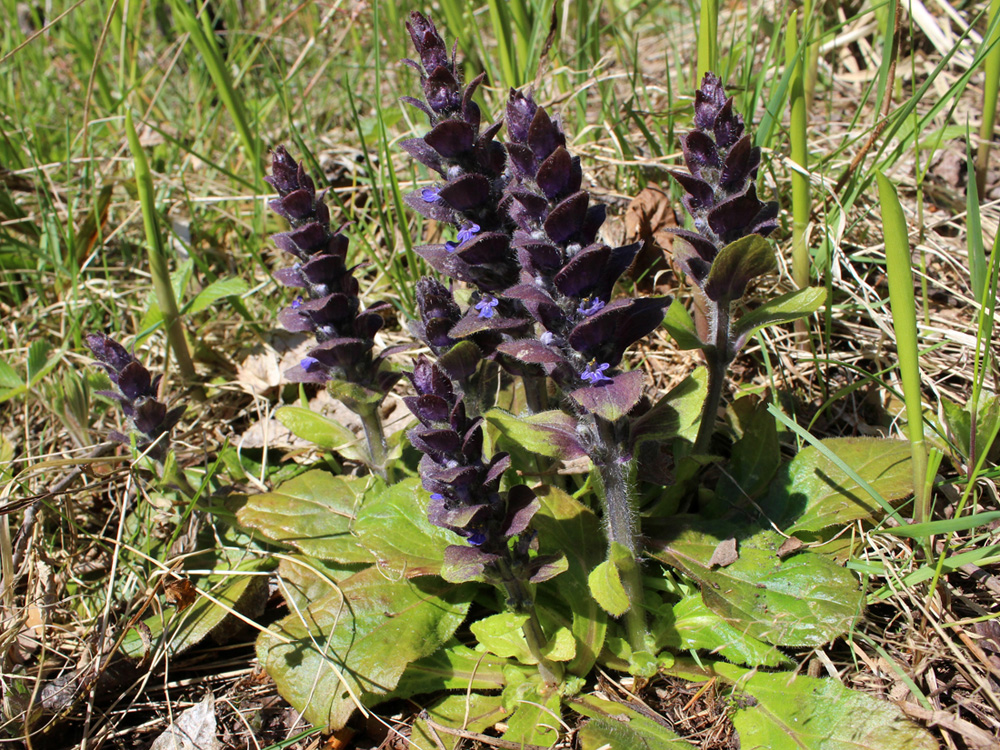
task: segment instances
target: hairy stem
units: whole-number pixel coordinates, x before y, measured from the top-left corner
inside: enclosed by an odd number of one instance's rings
[[[630,459],[620,454],[619,446],[624,443],[623,436],[616,434],[613,424],[598,417],[598,430],[606,454],[596,463],[603,487],[605,517],[610,559],[612,545],[617,543],[628,550],[631,559],[623,566],[619,567],[622,583],[631,606],[625,616],[625,623],[630,645],[634,651],[646,651],[646,631],[644,598],[638,554],[640,531],[638,514],[634,506],[634,489],[630,480]]]
[[[708,448],[711,438],[714,433],[716,419],[728,366],[731,360],[730,353],[730,318],[728,301],[724,300],[714,306],[714,326],[715,342],[712,347],[706,348],[705,353],[709,371],[708,390],[702,413],[699,429],[693,450],[694,454],[704,454]]]

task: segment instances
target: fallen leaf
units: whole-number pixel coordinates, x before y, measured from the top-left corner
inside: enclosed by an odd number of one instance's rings
[[[209,692],[202,701],[176,716],[174,721],[151,745],[150,750],[221,750],[221,746],[216,737],[216,719],[214,707],[214,696]]]
[[[164,582],[164,592],[167,603],[176,607],[178,612],[182,611],[192,604],[197,597],[197,589],[191,581],[187,577],[182,578],[174,577]]]
[[[721,567],[726,567],[736,562],[739,558],[736,538],[734,537],[722,541],[717,545],[712,554],[708,564],[710,568]]]
[[[658,188],[648,187],[640,192],[632,201],[625,213],[625,242],[630,243],[642,240],[644,244],[629,270],[629,274],[643,291],[650,291],[663,286],[668,279],[660,278],[670,270],[666,255],[672,247],[673,236],[667,229],[678,226],[677,218],[668,195]]]
[[[790,536],[782,543],[777,552],[778,559],[783,559],[793,554],[801,549],[804,545],[802,541],[796,537]]]

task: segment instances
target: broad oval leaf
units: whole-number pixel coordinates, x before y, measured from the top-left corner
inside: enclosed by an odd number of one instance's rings
[[[369,563],[374,561],[372,554],[359,544],[352,531],[355,514],[365,494],[373,489],[377,483],[370,476],[364,478],[336,476],[321,470],[313,470],[289,480],[270,493],[249,496],[246,505],[237,511],[237,519],[242,526],[260,533],[269,540],[290,546],[310,556],[342,563]]]
[[[709,562],[721,541],[745,533],[745,529],[720,521],[708,522],[692,517],[673,517],[671,527],[682,529],[666,538],[656,539],[652,528],[647,532],[654,540],[648,546],[652,556],[681,570],[699,583],[705,604],[740,631],[778,646],[819,646],[846,632],[862,612],[863,595],[855,577],[828,557],[804,551],[783,560],[777,555],[784,538],[774,531],[760,531],[739,541],[739,559],[731,565],[714,569]]]
[[[843,526],[857,520],[871,521],[884,512],[879,503],[849,475],[815,447],[809,446],[800,451],[790,463],[780,471],[762,505],[764,513],[789,533],[805,534],[811,539],[827,539]],[[832,438],[822,441],[823,445],[839,458],[884,499],[891,502],[910,496],[913,491],[910,445],[907,441],[873,438]]]
[[[548,457],[569,460],[586,455],[577,435],[577,421],[570,415],[560,410],[552,410],[524,417],[520,417],[498,408],[492,408],[485,416],[489,423],[500,431],[504,436],[529,452]]]
[[[296,436],[313,443],[323,449],[338,452],[346,458],[357,461],[364,461],[364,451],[359,437],[346,427],[308,408],[296,406],[286,406],[275,410],[275,418]]]
[[[418,478],[409,478],[367,498],[357,514],[354,530],[359,543],[371,553],[381,567],[406,576],[435,575],[440,572],[445,550],[448,546],[462,542],[461,537],[448,530],[431,524],[426,513],[430,495],[421,488]]]
[[[741,691],[755,700],[736,702],[737,709],[733,717],[742,747],[776,748],[793,747],[805,750],[937,750],[938,744],[928,731],[906,718],[900,709],[887,701],[847,688],[835,680],[782,673],[751,672],[729,664],[718,663],[714,665],[716,672],[737,684]]]
[[[342,582],[339,587],[304,611],[291,613],[259,636],[256,649],[258,658],[274,680],[280,694],[312,724],[335,730],[344,726],[359,703],[369,706],[381,701],[396,688],[408,664],[437,651],[451,636],[464,619],[469,605],[470,588],[454,586],[436,578],[390,580],[373,566]]]

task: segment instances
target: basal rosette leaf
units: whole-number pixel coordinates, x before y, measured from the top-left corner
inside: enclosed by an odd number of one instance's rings
[[[432,578],[389,580],[373,566],[343,581],[338,588],[303,611],[293,612],[261,634],[256,647],[258,659],[274,680],[280,694],[312,724],[335,730],[343,727],[359,704],[374,705],[396,688],[408,665],[437,651],[452,635],[468,612],[470,589]]]
[[[805,551],[783,559],[777,554],[785,537],[766,529],[740,539],[746,528],[721,521],[706,521],[700,518],[679,516],[671,519],[671,531],[657,529],[651,524],[644,530],[652,541],[646,547],[653,557],[681,570],[700,584],[705,604],[741,631],[772,644],[782,646],[820,646],[848,631],[856,621],[863,608],[864,596],[854,575],[826,556]],[[722,541],[738,538],[738,559],[729,566],[712,566],[712,556]]]
[[[619,702],[604,700],[593,695],[581,695],[572,699],[572,707],[579,713],[591,719],[580,730],[578,734],[581,750],[603,750],[607,748],[618,750],[695,750],[695,746],[682,740],[672,731],[648,715]]]
[[[286,406],[275,410],[275,418],[296,436],[313,443],[321,448],[339,453],[347,459],[358,461],[363,461],[365,457],[360,438],[341,424],[305,407]]]
[[[884,514],[881,505],[847,473],[812,445],[801,450],[788,465],[780,470],[762,504],[763,511],[789,533],[798,534],[811,540],[829,538],[845,525],[857,520],[870,521]],[[887,501],[894,502],[910,496],[913,491],[910,445],[907,441],[873,438],[830,438],[821,442]]]
[[[342,563],[369,563],[374,561],[372,554],[359,544],[352,532],[355,515],[366,494],[376,488],[378,482],[372,477],[353,477],[335,476],[322,469],[307,472],[284,483],[272,492],[249,496],[245,505],[237,511],[237,521],[245,528],[255,531],[271,541],[292,547],[310,556]]]
[[[357,513],[354,529],[359,544],[369,551],[383,571],[406,576],[436,575],[440,573],[445,551],[448,546],[462,542],[459,536],[448,530],[431,524],[428,518],[427,508],[429,501],[428,493],[422,489],[418,478],[409,478],[377,493],[370,493]]]
[[[742,747],[776,748],[793,747],[805,750],[937,750],[938,744],[928,731],[906,718],[900,709],[891,703],[851,689],[832,679],[782,673],[753,672],[730,664],[716,663],[713,670],[736,685],[738,690],[753,701],[737,701],[733,719]]]

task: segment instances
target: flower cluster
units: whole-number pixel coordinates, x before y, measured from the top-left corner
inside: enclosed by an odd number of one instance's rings
[[[103,395],[118,401],[129,422],[131,432],[135,435],[137,448],[144,451],[149,449],[149,455],[159,460],[163,458],[169,445],[169,432],[179,421],[185,410],[183,405],[169,410],[157,397],[161,375],[154,376],[131,354],[120,344],[104,334],[96,333],[86,336],[86,344],[106,371],[116,390],[98,392]],[[129,436],[116,432],[110,432],[110,438],[123,443],[130,443]]]
[[[761,159],[760,149],[753,146],[742,117],[733,110],[733,99],[726,96],[720,78],[708,71],[696,93],[694,128],[681,142],[688,173],[673,171],[672,175],[686,191],[683,204],[694,220],[695,231],[675,230],[674,256],[690,279],[712,299],[717,301],[721,296],[706,284],[710,268],[722,248],[752,233],[766,237],[777,227],[778,203],[758,200],[755,182]]]
[[[506,288],[517,281],[517,267],[509,242],[509,220],[500,203],[506,179],[506,155],[503,147],[494,139],[503,122],[497,122],[481,130],[482,113],[472,97],[486,75],[480,75],[463,89],[458,68],[433,23],[419,13],[412,12],[406,25],[421,62],[404,60],[419,72],[425,100],[407,97],[402,100],[425,112],[432,128],[424,137],[404,140],[400,147],[441,177],[441,181],[408,194],[405,199],[408,205],[427,218],[456,225],[458,229],[456,240],[417,248],[417,252],[436,270],[446,275],[472,284],[485,292]]]
[[[271,175],[265,178],[277,191],[280,196],[270,203],[271,209],[290,222],[291,230],[272,236],[277,246],[297,259],[293,266],[276,271],[274,276],[281,283],[305,292],[279,314],[280,323],[291,332],[312,332],[318,342],[286,376],[294,382],[324,383],[336,380],[360,385],[382,394],[388,392],[399,376],[388,367],[385,361],[386,352],[373,356],[374,337],[383,325],[382,312],[390,309],[388,303],[379,302],[362,311],[358,297],[359,285],[353,274],[356,267],[347,267],[346,262],[349,241],[341,231],[331,231],[329,209],[316,191],[313,181],[282,146],[273,151]]]
[[[612,248],[596,239],[605,218],[605,206],[591,204],[589,193],[581,189],[582,173],[579,158],[571,156],[565,146],[566,138],[558,124],[528,95],[512,90],[507,103],[508,151],[513,175],[507,189],[510,216],[516,225],[512,244],[517,250],[522,282],[504,292],[506,297],[520,301],[544,330],[538,341],[512,341],[500,347],[500,351],[521,361],[542,365],[555,380],[565,386],[578,386],[581,380],[594,385],[612,382],[604,372],[618,365],[626,349],[660,325],[669,297],[610,300],[615,284],[635,258],[641,244]]]
[[[499,580],[503,577],[496,568],[499,563],[516,569],[518,579],[539,582],[558,572],[551,558],[529,554],[536,548],[535,535],[527,530],[539,504],[532,490],[523,484],[515,485],[505,492],[500,491],[501,478],[512,462],[508,454],[499,452],[486,462],[483,455],[483,419],[469,417],[463,400],[445,370],[422,355],[408,375],[417,395],[406,397],[405,402],[421,424],[408,433],[409,442],[423,453],[419,468],[424,488],[432,494],[428,514],[432,524],[452,530],[467,541],[468,546],[452,545],[445,551],[445,567],[451,580],[462,580],[481,575]],[[512,547],[508,541],[517,536]]]

